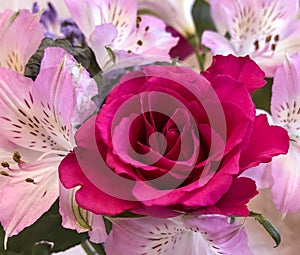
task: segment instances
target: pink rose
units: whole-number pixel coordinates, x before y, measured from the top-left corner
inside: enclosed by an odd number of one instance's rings
[[[252,60],[246,58],[216,56],[213,65],[201,75],[188,68],[171,66],[148,66],[137,72],[130,73],[124,76],[121,81],[110,93],[98,114],[86,122],[78,131],[76,135],[77,147],[62,162],[59,169],[61,181],[66,188],[80,187],[76,194],[77,203],[83,208],[98,214],[115,215],[127,211],[135,213],[163,217],[175,216],[181,213],[214,213],[218,214],[247,216],[249,212],[246,203],[257,194],[255,183],[252,179],[239,176],[244,170],[264,162],[269,162],[273,156],[287,152],[290,141],[285,130],[279,127],[269,126],[265,115],[255,117],[255,107],[248,92],[265,85],[264,74]]]

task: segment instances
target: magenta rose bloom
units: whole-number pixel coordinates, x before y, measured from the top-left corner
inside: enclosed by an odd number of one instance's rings
[[[76,193],[76,201],[83,208],[97,214],[114,215],[127,211],[139,214],[163,217],[170,217],[185,213],[203,214],[207,213],[242,216],[247,216],[249,212],[246,205],[251,198],[257,194],[255,183],[252,179],[238,176],[246,169],[271,160],[273,156],[287,152],[289,144],[289,137],[284,129],[274,126],[269,126],[265,115],[255,116],[255,107],[250,96],[250,92],[264,85],[264,74],[255,63],[247,57],[243,58],[216,56],[210,68],[201,74],[196,73],[192,70],[184,67],[166,66],[148,66],[139,71],[130,73],[124,76],[121,81],[109,94],[99,113],[81,126],[76,135],[77,147],[62,162],[59,168],[60,180],[66,188],[81,187]]]

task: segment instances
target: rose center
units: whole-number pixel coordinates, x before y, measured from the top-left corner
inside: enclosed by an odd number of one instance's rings
[[[158,132],[154,132],[149,136],[148,141],[149,146],[151,147],[153,151],[155,151],[159,152],[160,155],[164,155],[166,151],[167,145],[167,141],[165,137],[162,133]]]

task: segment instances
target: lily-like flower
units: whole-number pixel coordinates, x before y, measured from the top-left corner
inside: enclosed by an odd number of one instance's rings
[[[196,34],[196,30],[192,15],[192,10],[195,0],[167,0],[163,1],[155,0],[139,0],[139,9],[144,9],[152,12],[160,18],[164,20],[168,25],[172,27],[177,31],[183,36],[187,38]]]
[[[74,20],[86,37],[88,42],[95,53],[97,61],[102,70],[106,71],[117,65],[120,67],[149,63],[159,60],[166,59],[171,48],[177,44],[178,39],[173,37],[165,31],[166,25],[160,19],[147,15],[137,16],[137,0],[110,0],[106,1],[86,0],[79,1],[75,0],[65,0]]]
[[[61,17],[58,14],[58,12],[54,5],[49,1],[47,8],[43,9],[40,20],[41,25],[44,30],[45,36],[49,37],[53,39],[69,39],[74,46],[82,46],[85,42],[85,38],[83,34],[80,30],[75,22],[71,18]],[[40,12],[40,8],[37,2],[33,3],[32,12],[36,13]]]
[[[77,205],[73,202],[74,197],[68,194],[60,185],[58,174],[58,165],[65,155],[75,146],[74,133],[77,126],[87,119],[88,115],[93,113],[96,107],[91,99],[97,92],[97,85],[84,68],[79,65],[72,56],[68,55],[62,48],[47,48],[42,62],[40,72],[35,82],[11,69],[0,67],[0,132],[1,136],[0,147],[3,152],[0,157],[2,168],[0,174],[0,221],[6,233],[4,242],[6,246],[8,237],[15,235],[28,226],[34,223],[43,213],[47,211],[60,195],[61,212],[63,217],[63,225],[69,227],[76,228],[75,221],[70,223],[75,217],[70,212],[68,205],[79,210]],[[78,224],[84,220],[86,224],[85,231],[91,230],[90,226],[99,221],[97,217],[92,218],[90,212],[87,219],[75,218]]]
[[[300,51],[300,21],[295,19],[299,8],[299,0],[286,1],[282,0],[267,1],[263,0],[252,1],[244,0],[237,1],[225,0],[211,0],[211,14],[219,33],[208,31],[204,32],[202,38],[202,44],[211,49],[214,54],[220,54],[225,55],[232,54],[238,56],[250,55],[264,71],[268,77],[273,77],[277,67],[282,64],[286,54],[290,55]]]
[[[49,3],[54,6],[58,13],[58,16],[63,17],[65,18],[70,16],[70,14],[66,6],[62,0],[28,0],[24,1],[20,0],[12,0],[8,1],[1,1],[0,4],[0,11],[2,11],[6,9],[10,9],[16,11],[20,10],[21,9],[26,9],[31,11],[33,6],[36,4],[42,9],[47,9],[49,5]]]
[[[20,10],[19,12],[15,12],[11,10],[6,10],[0,14],[0,67],[8,67],[22,74],[24,73],[26,63],[35,52],[38,48],[40,44],[43,37],[43,32],[40,26],[39,21],[39,15],[33,14],[26,10]],[[18,37],[21,33],[24,36]]]
[[[128,255],[152,254],[171,255],[175,254],[196,255],[212,255],[223,254],[250,255],[252,253],[248,246],[248,241],[246,233],[242,223],[229,223],[229,217],[218,215],[203,215],[201,216],[186,216],[168,219],[147,217],[147,218],[120,220],[113,219],[113,227],[106,244],[106,249],[107,255]]]
[[[271,187],[272,197],[275,205],[283,214],[295,212],[300,210],[300,130],[300,52],[291,57],[287,57],[282,66],[278,68],[275,74],[272,90],[271,109],[271,115],[267,113],[269,124],[281,126],[287,130],[290,138],[290,147],[287,154],[274,157],[271,163],[260,166],[260,175],[256,175],[259,171],[252,169],[249,170],[244,174],[251,177],[256,180],[259,188]]]

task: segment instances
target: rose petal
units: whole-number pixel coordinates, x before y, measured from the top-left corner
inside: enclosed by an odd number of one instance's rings
[[[215,76],[220,75],[227,75],[231,77],[244,84],[249,92],[251,93],[259,88],[263,87],[266,83],[265,79],[265,74],[253,60],[251,60],[249,56],[243,57],[236,57],[232,55],[224,56],[218,55],[213,57],[213,62],[209,68],[201,72],[207,79],[211,81]]]
[[[289,137],[287,133],[283,128],[276,126],[269,126],[266,115],[260,115],[256,117],[248,146],[241,152],[240,165],[242,171],[248,168],[256,166],[260,163],[270,162],[272,158],[277,155],[287,153],[289,146]],[[258,145],[257,141],[260,141]]]

